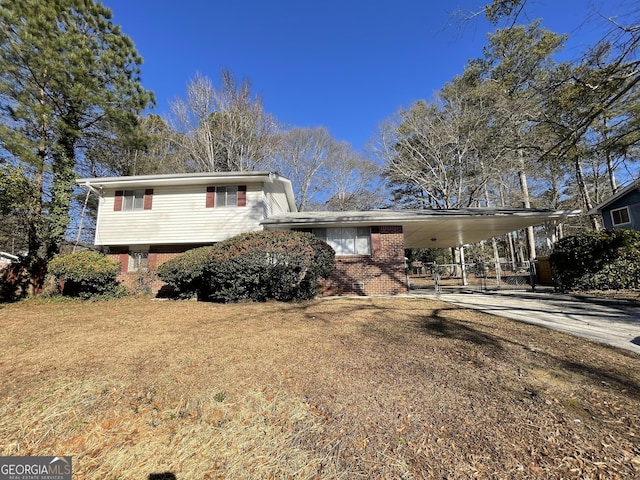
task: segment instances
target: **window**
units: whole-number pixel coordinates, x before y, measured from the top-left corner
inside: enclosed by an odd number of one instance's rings
[[[237,187],[233,186],[223,186],[221,187],[216,187],[216,192],[215,205],[218,207],[224,207],[237,206]]]
[[[144,205],[144,190],[125,190],[123,197],[123,206],[122,210],[125,211],[138,210],[142,210]]]
[[[152,208],[153,194],[153,189],[137,189],[135,190],[118,190],[115,192],[114,205],[114,211],[150,210]]]
[[[312,229],[315,236],[327,242],[335,251],[337,255],[371,255],[371,229],[368,227],[347,227],[343,228],[326,228]]]
[[[246,186],[214,186],[206,188],[206,207],[209,208],[234,207],[241,207],[246,206]]]
[[[129,254],[128,269],[126,270],[130,272],[139,271],[146,271],[148,267],[148,251],[130,251]]]
[[[612,221],[614,226],[630,223],[630,219],[628,207],[624,207],[619,209],[613,210],[611,212]]]

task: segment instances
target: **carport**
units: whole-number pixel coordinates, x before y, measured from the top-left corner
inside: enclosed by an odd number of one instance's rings
[[[463,209],[421,210],[385,210],[332,212],[318,211],[277,214],[261,223],[268,229],[328,226],[401,225],[403,230],[405,248],[438,248],[459,247],[550,221],[560,221],[577,212],[562,210],[490,208],[467,208]]]
[[[464,209],[430,210],[384,210],[332,212],[322,211],[281,213],[262,221],[264,228],[272,230],[285,229],[313,230],[320,228],[339,228],[372,227],[372,244],[377,243],[378,249],[372,247],[370,267],[367,273],[342,272],[355,285],[374,280],[376,274],[378,281],[384,274],[393,280],[388,283],[396,285],[390,292],[399,293],[398,286],[401,275],[407,289],[408,281],[404,272],[404,254],[388,254],[384,249],[398,249],[398,242],[394,241],[378,243],[374,237],[380,229],[393,228],[400,232],[402,248],[441,248],[460,247],[518,230],[552,221],[560,221],[577,212],[573,211],[540,209],[490,208],[466,208]],[[378,273],[371,265],[378,258]],[[395,270],[391,268],[391,262],[395,262]],[[361,281],[359,275],[368,277]],[[340,257],[343,262],[349,257]]]

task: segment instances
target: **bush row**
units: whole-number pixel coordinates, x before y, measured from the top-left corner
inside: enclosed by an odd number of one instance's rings
[[[615,229],[596,232],[585,232],[559,240],[555,245],[550,260],[554,275],[556,286],[560,291],[609,290],[631,289],[640,287],[640,264],[638,260],[640,252],[640,232],[634,230]]]
[[[308,233],[285,231],[263,231],[242,234],[211,246],[192,250],[161,265],[158,269],[159,277],[177,290],[178,294],[183,297],[197,296],[201,300],[220,302],[234,302],[242,300],[263,301],[270,299],[285,301],[309,299],[316,296],[319,278],[327,278],[333,270],[335,253],[329,245]]]

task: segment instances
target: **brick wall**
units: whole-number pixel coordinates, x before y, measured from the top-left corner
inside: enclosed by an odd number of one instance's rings
[[[401,226],[372,227],[371,241],[372,255],[336,256],[336,269],[331,277],[321,283],[321,296],[344,295],[392,295],[408,293],[404,263],[404,238]],[[165,284],[154,275],[157,267],[168,260],[177,256],[193,246],[186,247],[160,246],[150,248],[148,263],[149,272],[122,272],[117,279],[130,290],[135,291],[148,286],[153,293],[158,293]],[[128,249],[111,248],[108,256],[117,261],[126,262]]]
[[[126,271],[126,262],[124,268],[116,279],[130,291],[134,292],[144,290],[148,288],[152,293],[157,294],[167,284],[159,279],[155,273],[158,266],[174,257],[178,256],[188,249],[194,247],[184,248],[186,247],[176,248],[162,246],[150,249],[148,260],[148,271],[138,272],[130,272]],[[128,261],[128,249],[111,248],[107,256],[122,263]]]
[[[322,283],[322,296],[339,295],[392,295],[408,293],[404,263],[404,238],[401,226],[382,226],[380,227],[372,227],[372,256],[336,256],[336,269],[331,277]]]

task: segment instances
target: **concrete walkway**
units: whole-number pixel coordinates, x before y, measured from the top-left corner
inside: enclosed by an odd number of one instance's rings
[[[565,332],[635,352],[640,355],[640,306],[631,302],[589,298],[581,298],[549,292],[511,291],[490,291],[486,292],[476,291],[467,293],[446,291],[441,293],[423,290],[414,292],[423,294],[427,293],[437,299],[466,308],[475,309],[496,315]]]

